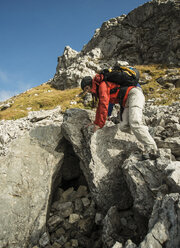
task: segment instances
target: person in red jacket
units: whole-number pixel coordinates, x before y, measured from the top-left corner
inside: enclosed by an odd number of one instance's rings
[[[106,122],[108,114],[108,109],[109,103],[115,104],[120,102],[121,110],[121,115],[120,130],[128,133],[132,131],[138,140],[143,144],[145,149],[144,158],[147,159],[149,158],[149,154],[157,154],[157,146],[154,140],[150,134],[147,126],[143,122],[143,111],[145,100],[141,87],[132,86],[128,87],[122,87],[112,82],[104,81],[104,74],[96,74],[94,78],[88,77],[83,78],[81,82],[81,87],[84,92],[91,92],[94,96],[99,98],[98,106],[96,111],[96,115],[94,123],[89,124],[94,126],[93,129],[94,133],[98,129],[103,127]]]
[[[93,94],[93,96],[98,97],[99,99],[98,107],[97,107],[95,120],[93,124],[91,125],[94,125],[94,129],[93,130],[94,132],[98,129],[103,127],[105,124],[107,119],[108,113],[108,109],[109,103],[110,103],[114,104],[119,103],[118,95],[119,93],[119,87],[116,83],[108,82],[103,81],[103,75],[101,74],[96,74],[96,76],[92,79],[90,79],[90,77],[85,77],[84,79],[89,78],[86,83],[86,80],[82,80],[81,84],[81,88],[82,88],[84,92],[89,92]],[[116,87],[117,91],[111,94],[109,93],[113,90],[111,89],[115,89]]]

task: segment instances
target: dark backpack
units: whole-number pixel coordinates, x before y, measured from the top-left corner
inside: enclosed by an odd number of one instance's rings
[[[139,72],[136,68],[130,67],[116,66],[112,69],[105,69],[101,72],[104,76],[104,81],[107,81],[112,82],[118,84],[122,87],[137,86],[139,79]]]

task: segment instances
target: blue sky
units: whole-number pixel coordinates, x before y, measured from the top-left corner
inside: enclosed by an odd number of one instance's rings
[[[55,73],[57,64],[57,57],[63,55],[64,47],[68,45],[79,52],[86,43],[92,38],[95,30],[101,26],[103,22],[115,17],[128,13],[135,8],[143,4],[148,1],[142,0],[56,0],[0,0],[0,31],[1,35],[0,42],[0,102],[16,94],[23,92],[28,89],[39,85],[53,77]]]

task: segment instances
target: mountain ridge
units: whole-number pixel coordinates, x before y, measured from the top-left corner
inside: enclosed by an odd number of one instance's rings
[[[180,7],[179,2],[172,0],[163,1],[155,0],[146,3],[133,10],[126,16],[125,15],[115,18],[110,19],[102,24],[101,28],[97,29],[91,40],[83,47],[82,51],[78,52],[69,47],[70,46],[65,47],[63,55],[59,57],[55,75],[51,84],[58,89],[65,89],[71,87],[75,87],[79,86],[82,77],[88,75],[92,76],[102,69],[111,67],[118,61],[125,61],[132,65],[153,64],[159,64],[166,65],[171,67],[180,65],[180,49],[179,28],[180,18],[179,13]]]

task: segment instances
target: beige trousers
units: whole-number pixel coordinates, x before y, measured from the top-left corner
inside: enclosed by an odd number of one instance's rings
[[[143,110],[145,102],[145,98],[141,88],[137,87],[130,90],[122,116],[122,120],[120,123],[120,130],[126,132],[130,132],[132,131],[138,140],[139,141],[144,145],[145,150],[149,151],[153,150],[155,151],[157,150],[157,146],[154,140],[150,134],[148,130],[148,128],[143,122]]]

